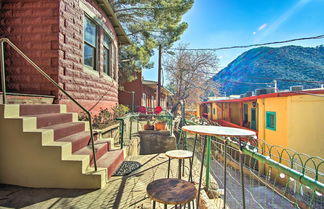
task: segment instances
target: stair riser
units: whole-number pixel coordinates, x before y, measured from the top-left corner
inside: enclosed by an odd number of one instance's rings
[[[88,144],[90,140],[90,134],[89,136],[80,138],[79,140],[72,142],[72,153],[73,153],[79,150],[88,145]]]
[[[54,140],[57,140],[77,133],[80,132],[84,131],[85,129],[84,123],[78,123],[78,124],[71,126],[66,127],[58,129],[54,129]]]
[[[121,152],[114,162],[107,168],[107,173],[109,179],[117,170],[120,166],[124,159],[124,155],[123,152]]]
[[[96,160],[97,160],[101,157],[106,153],[108,152],[110,148],[110,144],[108,143],[105,144],[99,148],[96,152]],[[93,154],[91,152],[90,157],[90,165],[93,166],[94,164]]]
[[[60,105],[20,105],[20,116],[33,115],[43,114],[52,113],[60,113],[61,108]]]
[[[41,128],[44,127],[58,124],[63,123],[73,122],[72,121],[72,114],[59,114],[61,115],[56,115],[54,116],[37,118],[37,128]]]

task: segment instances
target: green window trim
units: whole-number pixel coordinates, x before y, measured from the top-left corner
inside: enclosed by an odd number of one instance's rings
[[[272,112],[268,111],[266,113],[266,129],[267,129],[271,130],[276,131],[276,112]]]

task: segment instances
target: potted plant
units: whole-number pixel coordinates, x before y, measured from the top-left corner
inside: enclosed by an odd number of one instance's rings
[[[148,122],[147,120],[147,124],[144,125],[144,130],[154,130],[154,125],[151,125],[149,120]]]
[[[166,130],[167,119],[165,118],[160,117],[160,119],[159,117],[155,123],[155,130],[159,130],[158,131],[162,130]]]

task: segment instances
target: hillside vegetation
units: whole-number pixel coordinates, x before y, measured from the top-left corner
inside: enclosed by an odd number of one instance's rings
[[[324,81],[324,45],[313,48],[312,47],[290,46],[286,46],[277,48],[265,47],[254,48],[245,52],[239,56],[226,67],[214,76],[213,80],[217,82],[221,85],[220,91],[228,95],[235,94],[240,94],[260,88],[273,87],[273,85],[263,85],[249,84],[252,83],[271,83],[274,79],[278,79],[278,87],[280,90],[287,89],[291,86],[296,85],[302,85],[306,88],[312,88],[319,87],[319,84],[294,82],[283,81],[286,80],[320,81]]]

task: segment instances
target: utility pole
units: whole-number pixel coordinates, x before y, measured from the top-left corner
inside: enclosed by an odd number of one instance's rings
[[[161,66],[162,50],[161,45],[159,45],[159,50],[158,65],[158,79],[157,94],[157,106],[160,106],[161,90]]]
[[[135,92],[133,91],[131,91],[132,95],[132,112],[136,111],[135,110],[135,105],[134,101],[135,97]]]
[[[277,83],[277,81],[275,80],[273,80],[274,84],[275,92],[278,92]]]

